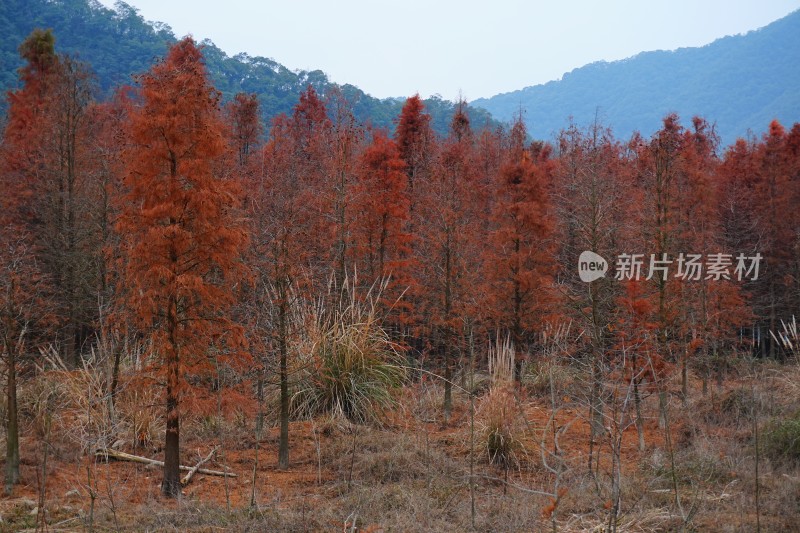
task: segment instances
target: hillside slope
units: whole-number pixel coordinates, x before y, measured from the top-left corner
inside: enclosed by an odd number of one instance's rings
[[[474,100],[471,104],[489,110],[497,119],[507,121],[522,108],[533,137],[548,138],[565,126],[571,116],[579,124],[591,123],[596,115],[623,138],[636,130],[648,135],[657,129],[665,113],[676,112],[687,122],[694,115],[701,115],[715,123],[724,143],[729,143],[750,131],[763,131],[771,120],[776,118],[787,124],[800,120],[800,10],[761,29],[742,35],[725,37],[703,47],[642,53],[622,61],[593,63],[564,74],[563,79],[484,99]]]
[[[16,69],[23,64],[17,53],[18,46],[34,28],[51,28],[55,33],[57,51],[74,55],[89,63],[96,74],[102,96],[107,96],[117,85],[132,83],[132,76],[148,70],[155,60],[164,55],[169,45],[177,40],[168,24],[146,22],[134,8],[122,2],[116,3],[116,10],[108,9],[95,0],[3,0],[0,4],[0,90],[3,94],[18,85]],[[322,71],[293,71],[269,58],[250,56],[244,53],[231,57],[209,41],[204,41],[204,52],[209,70],[216,87],[228,98],[241,91],[258,94],[265,122],[282,112],[290,112],[302,90],[312,83],[323,94],[334,85]],[[350,85],[342,85],[341,89],[360,121],[382,127],[393,129],[393,119],[399,114],[403,101],[398,99],[377,99]],[[454,104],[438,97],[425,100],[435,130],[442,134],[446,132],[454,110]],[[469,109],[474,126],[480,127],[488,123],[495,125],[488,113],[481,109]],[[5,105],[5,99],[1,99],[0,113]]]

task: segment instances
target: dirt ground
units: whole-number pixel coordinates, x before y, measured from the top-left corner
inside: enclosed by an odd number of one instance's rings
[[[420,383],[406,388],[384,427],[368,427],[324,419],[292,422],[290,429],[290,469],[277,469],[277,427],[266,428],[257,449],[252,421],[233,416],[216,425],[195,418],[183,422],[182,463],[191,466],[219,445],[219,452],[203,467],[235,473],[235,479],[197,474],[177,501],[160,495],[161,468],[116,460],[107,461],[77,449],[54,430],[47,447],[33,429],[23,433],[21,484],[0,501],[1,531],[43,530],[44,521],[50,531],[464,531],[473,528],[482,531],[605,531],[612,502],[613,437],[618,428],[607,426],[607,434],[598,439],[593,469],[590,473],[588,410],[580,389],[565,384],[552,408],[554,397],[518,389],[513,423],[518,439],[515,456],[508,468],[490,463],[484,446],[480,399],[476,402],[474,454],[470,455],[471,422],[469,398],[457,393],[451,418],[445,422],[438,406],[441,388]],[[761,457],[756,479],[751,411],[728,406],[734,394],[753,389],[752,399],[761,405],[763,423],[797,402],[781,396],[793,393],[798,372],[754,387],[748,379],[732,379],[703,397],[697,379],[693,380],[688,403],[683,405],[675,388],[670,396],[669,434],[659,426],[655,394],[644,398],[644,451],[639,451],[636,427],[619,415],[607,419],[622,421],[618,531],[756,531],[800,531],[800,479],[798,467],[778,464]],[[116,444],[123,451],[155,459],[162,459],[156,440],[144,449],[123,441]],[[755,504],[756,485],[759,492],[759,509]]]

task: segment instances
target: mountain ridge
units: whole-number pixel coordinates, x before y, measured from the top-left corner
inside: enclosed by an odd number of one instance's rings
[[[533,137],[550,138],[568,124],[570,116],[580,125],[592,123],[598,110],[601,121],[623,136],[638,131],[647,136],[659,128],[662,116],[675,111],[685,120],[700,114],[715,123],[723,143],[729,143],[750,131],[762,131],[773,117],[787,123],[800,119],[800,64],[800,9],[766,26],[741,34],[723,37],[701,47],[683,47],[673,50],[644,51],[623,60],[593,62],[565,73],[560,79],[493,96],[470,101],[470,105],[486,109],[498,120],[509,121],[521,107],[526,111],[524,118]]]
[[[57,51],[70,54],[88,63],[96,75],[101,95],[107,98],[116,86],[133,82],[132,76],[147,71],[153,63],[165,55],[169,45],[177,41],[171,27],[166,23],[146,21],[136,8],[120,1],[111,10],[96,0],[4,0],[0,5],[0,90],[3,94],[18,87],[17,70],[23,63],[17,52],[18,46],[34,28],[51,28],[55,34]],[[292,70],[273,59],[241,53],[230,56],[206,38],[201,42],[208,71],[216,88],[228,99],[238,92],[258,94],[263,119],[267,125],[279,113],[290,113],[301,92],[310,84],[322,95],[335,88],[339,89],[351,105],[358,121],[391,130],[405,100],[375,98],[351,84],[335,84],[320,70]],[[443,135],[447,133],[455,107],[454,103],[435,96],[424,100],[434,130]],[[468,106],[467,111],[475,127],[498,125],[486,111]],[[4,111],[5,101],[4,97],[0,101],[0,113]]]

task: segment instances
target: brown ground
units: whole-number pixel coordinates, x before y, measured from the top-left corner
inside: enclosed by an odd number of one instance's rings
[[[290,429],[292,467],[287,471],[277,471],[277,428],[270,428],[262,440],[256,482],[255,507],[251,507],[256,442],[250,422],[226,420],[222,440],[217,429],[189,419],[183,426],[182,463],[192,465],[219,443],[223,451],[204,467],[215,469],[227,467],[238,476],[234,480],[198,474],[177,502],[160,496],[160,469],[117,460],[106,463],[78,450],[54,429],[46,472],[45,515],[49,531],[88,531],[92,490],[95,496],[92,524],[95,531],[338,531],[356,526],[361,531],[464,531],[472,526],[469,484],[469,404],[467,398],[456,394],[453,417],[445,424],[435,403],[441,390],[419,386],[404,393],[400,407],[382,430],[326,420],[293,422]],[[681,529],[704,531],[756,531],[754,460],[749,412],[727,412],[726,401],[733,391],[750,390],[749,379],[728,379],[723,389],[703,399],[694,380],[691,401],[683,408],[675,393],[670,406],[672,449],[676,466],[672,469],[665,431],[657,426],[655,394],[645,400],[647,451],[638,452],[635,427],[625,430],[621,455],[622,489],[619,531],[668,531]],[[551,531],[554,522],[559,531],[603,531],[610,505],[610,450],[608,438],[600,443],[600,469],[596,479],[587,471],[588,427],[580,389],[567,382],[559,393],[555,427],[560,432],[558,458],[548,452],[548,462],[565,466],[560,479],[542,465],[540,444],[543,432],[545,449],[553,450],[551,408],[545,394],[522,393],[525,417],[515,421],[522,445],[518,450],[518,463],[508,470],[488,464],[486,452],[475,448],[475,527],[482,531]],[[797,467],[789,468],[761,459],[759,479],[761,531],[800,531],[800,478]],[[0,501],[1,531],[15,531],[36,528],[44,445],[29,427],[22,441],[22,484]],[[761,383],[763,410],[781,411],[799,373],[768,383]],[[124,443],[121,450],[161,460],[158,449],[136,449]],[[554,497],[530,492],[560,493],[556,506]],[[680,507],[675,502],[675,483],[679,489]]]

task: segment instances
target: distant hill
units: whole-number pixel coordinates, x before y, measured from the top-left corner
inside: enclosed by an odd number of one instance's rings
[[[619,136],[627,138],[635,129],[648,136],[660,127],[660,119],[669,112],[678,112],[686,125],[692,116],[701,115],[716,125],[724,143],[729,143],[751,130],[756,133],[765,131],[769,122],[776,118],[786,125],[800,120],[800,10],[763,28],[741,35],[725,37],[703,47],[641,53],[622,61],[593,63],[564,74],[563,79],[484,99],[473,100],[470,105],[485,108],[498,120],[509,121],[522,107],[529,130],[535,138],[549,138],[567,125],[570,116],[580,125],[590,124],[596,115]]]
[[[132,75],[147,71],[153,62],[164,55],[170,43],[176,42],[176,38],[168,24],[146,22],[134,7],[118,1],[115,10],[108,9],[95,0],[0,0],[0,90],[2,94],[18,85],[16,70],[22,64],[17,51],[19,45],[34,28],[51,28],[55,33],[57,51],[74,55],[89,63],[96,74],[102,95],[106,96],[118,85],[132,83]],[[241,91],[255,93],[259,96],[265,122],[282,112],[290,112],[302,90],[311,84],[323,94],[334,85],[322,71],[293,71],[271,59],[240,54],[230,58],[210,41],[204,41],[206,62],[216,87],[228,98]],[[346,98],[350,101],[359,120],[392,130],[394,118],[399,114],[404,99],[377,99],[366,94],[355,86],[343,85],[341,89]],[[439,133],[446,134],[454,109],[454,104],[438,97],[425,100],[434,127]],[[481,109],[468,109],[473,125],[478,128],[487,124],[496,125],[489,113]],[[2,98],[0,113],[6,105]]]

